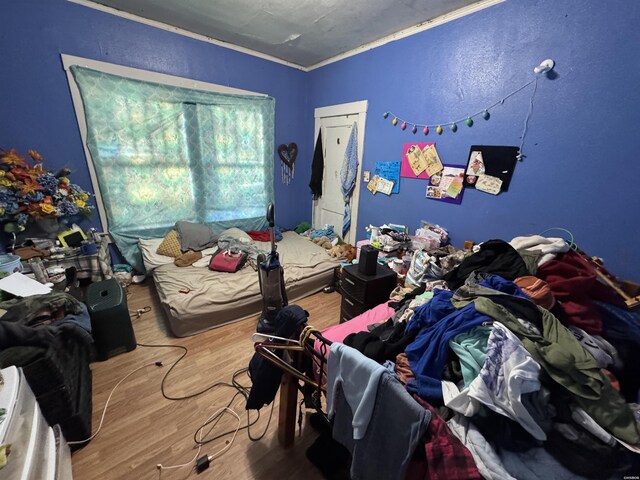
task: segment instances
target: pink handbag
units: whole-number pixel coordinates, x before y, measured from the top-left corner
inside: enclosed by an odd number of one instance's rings
[[[226,250],[219,249],[212,257],[209,264],[209,269],[215,271],[227,272],[234,273],[241,269],[244,265],[247,259],[247,254],[244,252],[233,252]]]

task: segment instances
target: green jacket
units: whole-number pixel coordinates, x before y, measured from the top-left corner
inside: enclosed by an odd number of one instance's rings
[[[640,445],[640,432],[631,410],[619,393],[613,388],[609,379],[598,366],[592,355],[586,351],[570,331],[552,314],[548,310],[538,307],[542,313],[542,331],[540,335],[527,329],[509,310],[485,297],[476,297],[473,301],[478,312],[499,321],[512,331],[522,342],[524,346],[550,377],[570,392],[577,402],[598,424],[623,441],[635,445]],[[452,302],[456,308],[460,308],[469,302],[464,300]]]

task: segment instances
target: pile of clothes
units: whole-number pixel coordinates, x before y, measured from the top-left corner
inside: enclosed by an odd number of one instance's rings
[[[529,236],[483,242],[473,253],[450,250],[425,252],[427,259],[414,285],[393,292],[390,304],[397,312],[386,321],[369,327],[369,331],[348,335],[343,342],[394,371],[409,393],[430,413],[431,424],[438,425],[438,435],[431,435],[424,446],[429,459],[434,449],[440,453],[427,470],[415,475],[407,469],[407,478],[469,478],[533,480],[591,478],[618,478],[640,470],[640,361],[640,315],[625,309],[613,290],[598,281],[596,273],[585,257],[572,249],[563,239]]]
[[[0,369],[13,365],[21,367],[45,418],[50,425],[59,424],[67,440],[80,441],[91,436],[92,400],[92,388],[90,362],[94,356],[94,349],[90,318],[86,305],[67,293],[54,292],[46,294],[0,301],[0,309],[7,311],[0,317]]]

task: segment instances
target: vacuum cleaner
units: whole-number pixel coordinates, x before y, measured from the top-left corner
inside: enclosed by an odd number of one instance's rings
[[[275,221],[275,215],[273,202],[268,204],[266,218],[268,223],[271,243],[271,251],[268,255],[260,254],[257,259],[260,289],[263,300],[263,308],[258,320],[257,331],[261,333],[272,333],[275,329],[275,319],[280,310],[284,307],[288,305],[287,297],[285,288],[284,271],[280,263],[275,242],[275,235],[274,231]]]

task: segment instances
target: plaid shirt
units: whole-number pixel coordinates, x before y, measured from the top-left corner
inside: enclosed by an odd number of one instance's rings
[[[426,465],[412,461],[407,472],[406,479],[417,480],[483,480],[469,451],[459,439],[451,432],[443,419],[439,416],[434,408],[414,393],[414,399],[422,406],[431,412],[431,420],[427,431],[428,439],[425,445]]]
[[[112,278],[113,274],[111,267],[111,261],[109,249],[109,240],[107,236],[102,236],[100,240],[97,244],[97,254],[85,255],[80,254],[78,249],[76,255],[67,255],[62,258],[57,259],[49,257],[43,259],[43,267],[48,268],[54,266],[60,266],[64,268],[75,267],[77,271],[77,277],[81,279],[90,278],[92,282],[97,282],[106,279]]]
[[[60,266],[64,268],[75,267],[77,270],[77,274],[78,278],[91,278],[91,282],[97,282],[103,279],[103,275],[97,253],[93,255],[84,255],[66,256],[63,258],[44,258],[43,261],[45,268],[49,268],[55,266]]]

